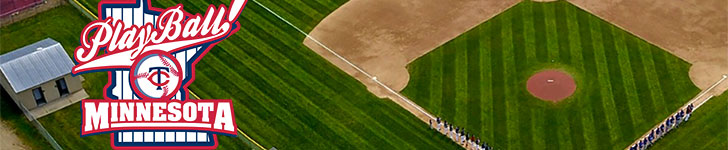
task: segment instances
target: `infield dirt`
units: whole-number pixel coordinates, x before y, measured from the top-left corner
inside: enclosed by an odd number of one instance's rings
[[[324,19],[310,32],[311,36],[379,79],[383,83],[398,91],[404,88],[410,79],[406,69],[407,64],[453,38],[509,8],[519,2],[518,0],[494,1],[461,1],[455,0],[441,1],[427,0],[423,1],[385,0],[353,0],[343,5]],[[690,76],[694,84],[702,89],[706,89],[723,75],[728,73],[728,1],[718,0],[667,1],[649,0],[635,0],[631,1],[615,0],[596,1],[586,0],[567,0],[571,3],[617,26],[691,63]],[[305,39],[304,44],[337,66],[364,83],[370,91],[381,97],[387,97],[386,91],[345,63],[309,39]],[[715,96],[728,89],[728,84],[722,84],[715,89]]]
[[[653,44],[692,64],[689,74],[691,79],[696,86],[702,89],[706,89],[721,78],[721,74],[728,74],[728,0],[698,0],[676,1],[644,0],[604,0],[600,1],[586,0],[567,0],[571,3]],[[716,87],[714,95],[718,95],[728,88],[728,84],[724,83]]]
[[[518,0],[489,1],[433,0],[410,1],[406,0],[352,0],[343,5],[326,17],[310,32],[311,36],[372,75],[377,77],[379,81],[397,91],[403,90],[409,80],[409,75],[405,65],[468,30],[482,23],[518,3]],[[380,97],[391,97],[387,91],[359,72],[308,38],[304,42],[304,44],[334,64],[366,85],[369,91]]]

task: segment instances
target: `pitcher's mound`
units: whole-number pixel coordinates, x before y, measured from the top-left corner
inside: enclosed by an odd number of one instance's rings
[[[561,71],[557,70],[546,70],[537,73],[530,77],[527,82],[527,90],[534,96],[543,100],[549,100],[547,101],[557,102],[566,98],[570,96],[575,92],[576,86],[575,82],[571,76]]]

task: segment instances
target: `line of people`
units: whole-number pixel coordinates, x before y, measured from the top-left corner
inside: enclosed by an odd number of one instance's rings
[[[657,127],[652,130],[648,136],[644,137],[635,144],[630,147],[630,150],[643,150],[648,148],[658,140],[665,135],[671,130],[676,128],[683,122],[687,122],[689,119],[693,110],[693,104],[689,104],[685,109],[681,109],[680,112],[676,113],[668,118],[667,120],[663,122]]]
[[[435,130],[445,135],[459,144],[462,145],[468,149],[475,150],[492,150],[493,148],[489,146],[486,142],[481,141],[480,139],[471,134],[467,132],[462,128],[453,125],[453,124],[443,120],[438,116],[435,121],[431,119],[429,120],[430,128]]]

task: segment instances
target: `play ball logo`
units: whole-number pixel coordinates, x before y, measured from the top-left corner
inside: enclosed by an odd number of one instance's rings
[[[138,96],[142,97],[142,99],[168,99],[175,95],[182,81],[180,69],[180,63],[172,56],[167,53],[160,52],[156,53],[151,53],[137,60],[132,67],[130,73],[133,76],[129,78],[132,87]]]
[[[240,29],[240,25],[237,20],[248,0],[233,0],[229,6],[221,5],[209,5],[204,14],[191,14],[183,10],[183,5],[179,4],[165,9],[151,7],[149,0],[104,0],[99,3],[98,9],[99,19],[88,24],[81,33],[80,42],[74,53],[74,60],[76,64],[71,72],[75,75],[93,72],[108,72],[108,82],[103,90],[103,99],[86,99],[81,102],[82,121],[80,136],[85,136],[109,133],[111,145],[114,149],[209,149],[217,147],[217,135],[237,136],[236,126],[232,103],[230,99],[210,100],[191,99],[192,94],[187,87],[194,81],[196,64],[214,46]]]

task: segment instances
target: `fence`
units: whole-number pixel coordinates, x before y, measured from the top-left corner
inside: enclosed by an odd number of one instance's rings
[[[62,0],[40,0],[36,3],[30,3],[33,5],[26,6],[19,8],[13,8],[16,10],[8,11],[6,15],[6,10],[2,11],[2,15],[0,15],[0,27],[3,27],[33,16],[37,14],[59,6],[65,2]],[[2,2],[0,5],[5,5],[6,1],[2,0]],[[0,6],[4,9],[6,6]]]
[[[62,148],[55,140],[50,134],[37,119],[36,117],[32,115],[22,103],[18,102],[15,103],[20,107],[20,108],[24,114],[38,131],[50,144],[54,149],[58,150],[62,150]]]
[[[2,16],[3,17],[24,9],[28,8],[33,6],[45,2],[42,0],[5,0],[1,2],[0,3],[0,16]]]

